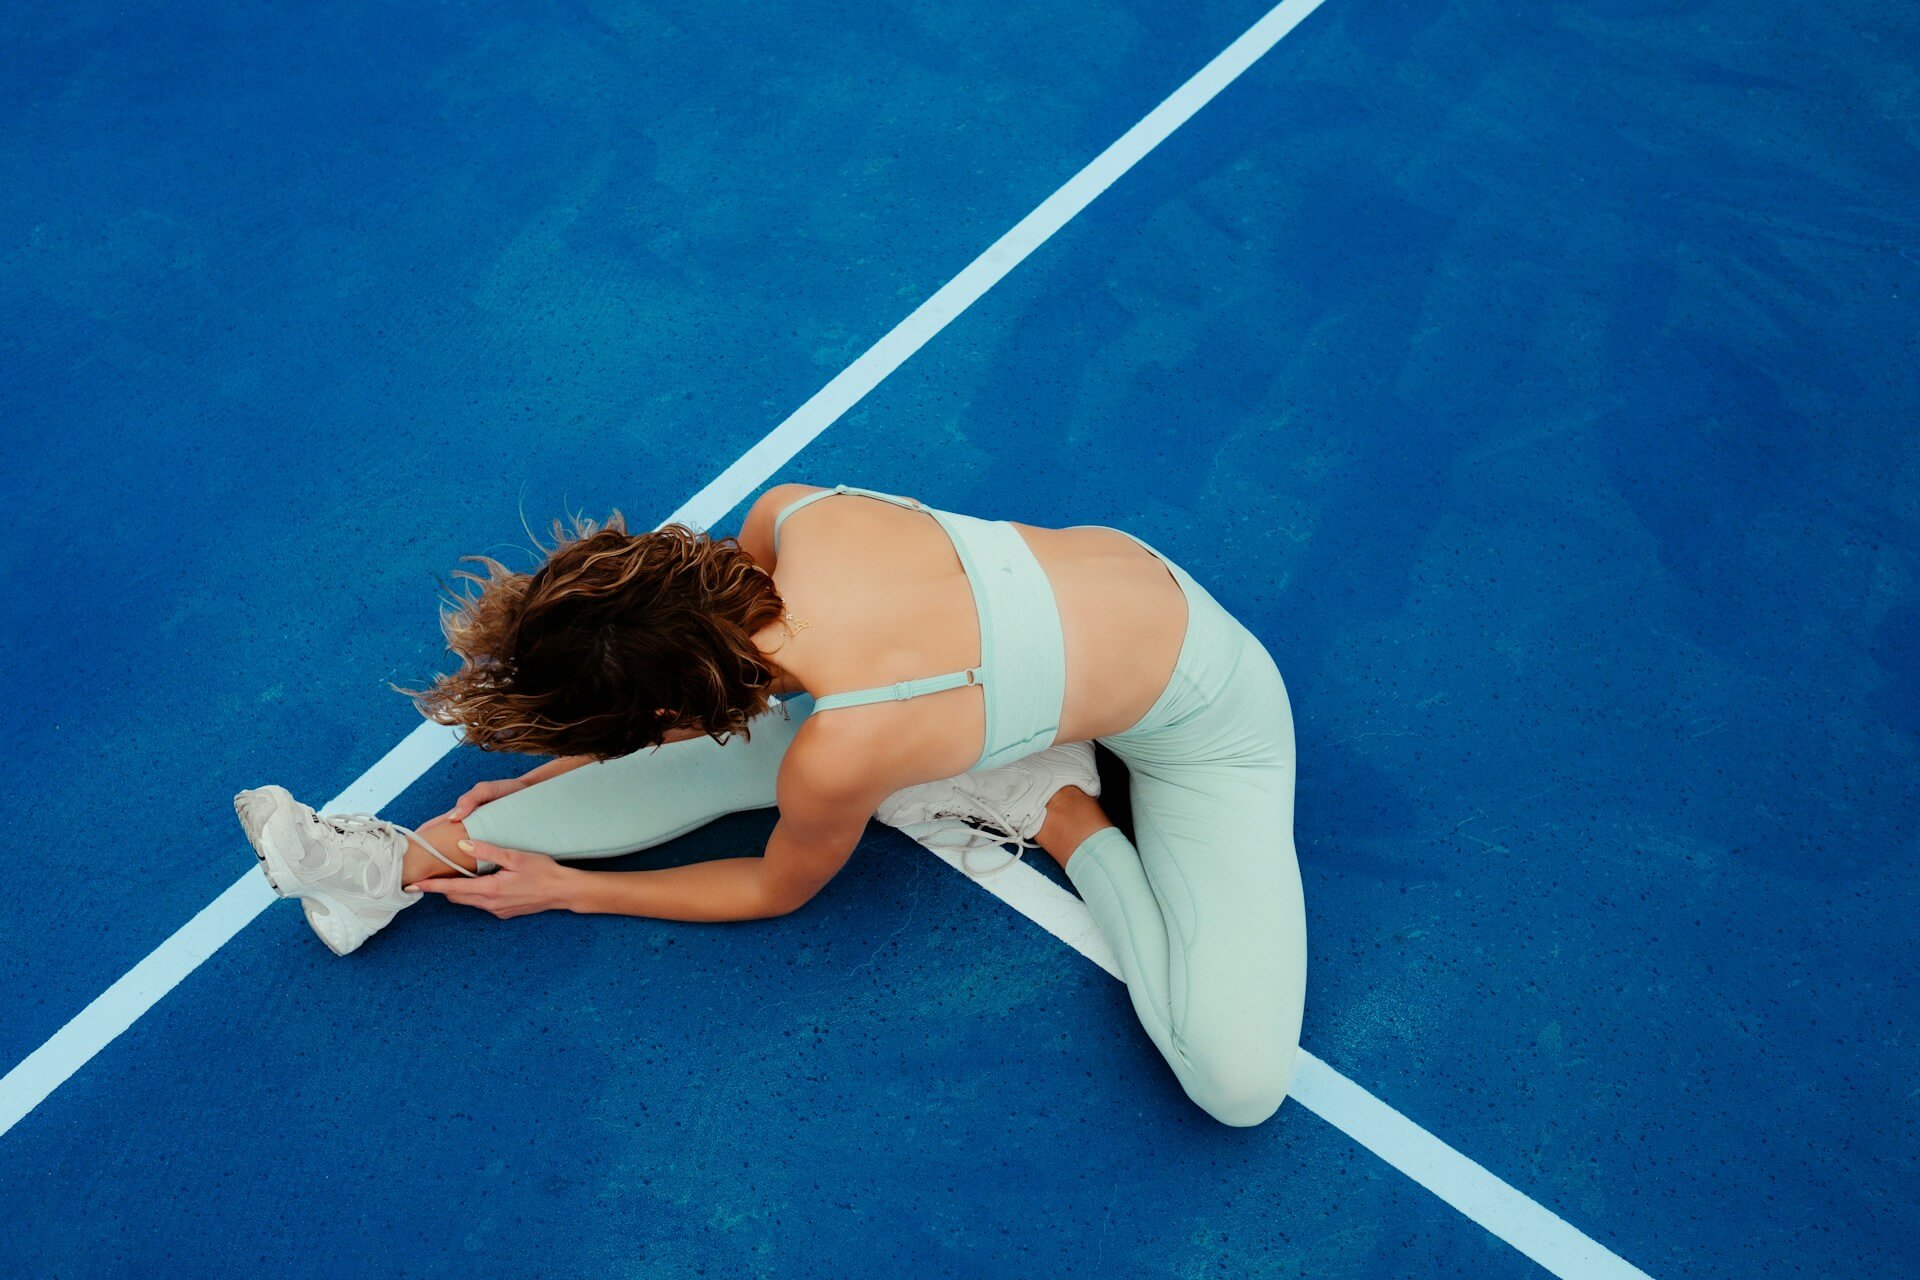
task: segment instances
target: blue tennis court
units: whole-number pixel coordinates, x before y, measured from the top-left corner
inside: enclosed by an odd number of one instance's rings
[[[4,431],[8,875],[0,917],[0,1276],[1038,1276],[1907,1277],[1920,1270],[1914,931],[1920,797],[1920,19],[1907,4],[1628,0],[1586,5],[1265,0],[757,4],[113,5],[26,0],[0,50],[0,431]],[[533,762],[455,746],[393,691],[445,667],[434,592],[464,553],[528,562],[527,534],[566,510],[734,529],[753,495],[786,481],[862,485],[985,516],[1129,528],[1180,560],[1271,649],[1293,696],[1309,953],[1304,1078],[1273,1120],[1244,1131],[1215,1123],[1182,1096],[1109,973],[1074,940],[1076,902],[1050,864],[996,895],[884,826],[805,910],[760,924],[702,925],[547,913],[509,922],[430,900],[343,960],[261,885],[230,798],[265,781],[414,824]],[[729,816],[625,867],[758,851],[774,816]]]

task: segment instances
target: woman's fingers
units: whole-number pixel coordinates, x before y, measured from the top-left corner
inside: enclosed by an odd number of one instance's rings
[[[511,869],[520,866],[524,856],[522,851],[501,847],[480,840],[467,839],[459,842],[459,849],[481,861],[491,862],[504,869]]]
[[[503,892],[501,885],[506,882],[495,876],[485,876],[473,879],[457,876],[433,877],[417,883],[414,888],[439,895],[452,902],[486,911],[500,919],[507,919],[541,910],[508,890]]]
[[[450,812],[452,819],[456,821],[463,821],[474,811],[494,797],[482,795],[478,796],[470,792],[461,798]]]
[[[568,874],[546,855],[496,846],[483,841],[463,840],[458,847],[478,860],[496,863],[496,873],[477,877],[437,876],[417,882],[412,888],[439,895],[455,903],[476,907],[503,919],[550,910],[564,905],[563,882]]]
[[[462,821],[477,808],[521,788],[522,784],[516,779],[503,779],[479,783],[463,794],[448,815],[455,821]]]
[[[466,905],[484,906],[493,898],[493,888],[488,877],[471,878],[455,875],[433,877],[419,881],[413,887],[424,892],[435,893],[452,901]]]

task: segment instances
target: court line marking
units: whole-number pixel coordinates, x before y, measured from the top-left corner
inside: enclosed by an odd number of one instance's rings
[[[1503,1241],[1562,1280],[1652,1280],[1645,1273],[1302,1048],[1288,1096]],[[1121,975],[1112,950],[1080,898],[1022,862],[974,882],[1118,979]],[[960,856],[934,847],[930,851],[965,876]]]
[[[668,519],[709,528],[814,439],[1318,8],[1322,0],[1283,0],[686,503]],[[1290,1096],[1475,1222],[1563,1280],[1652,1280],[1645,1274],[1302,1049]],[[10,1129],[277,899],[257,869],[250,870],[0,1079],[0,1136]],[[1111,953],[1080,899],[1022,865],[980,884],[1117,977]],[[419,726],[322,809],[377,812],[442,759],[458,741],[455,729],[429,723]]]
[[[1283,0],[995,242],[692,499],[688,506],[712,507],[723,515],[788,461],[1034,251],[1265,54],[1319,6],[1323,0]]]

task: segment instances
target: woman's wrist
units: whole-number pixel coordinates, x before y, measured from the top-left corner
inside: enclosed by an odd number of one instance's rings
[[[597,873],[578,868],[560,867],[566,874],[561,896],[563,909],[579,914],[590,914],[599,913],[598,898],[598,877]]]

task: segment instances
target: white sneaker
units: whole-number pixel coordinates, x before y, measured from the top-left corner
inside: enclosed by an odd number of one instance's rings
[[[957,855],[959,869],[976,877],[997,873],[1021,859],[1026,849],[1037,847],[1034,838],[1045,822],[1047,801],[1064,786],[1076,786],[1095,798],[1101,791],[1091,742],[1059,744],[1000,767],[904,788],[892,794],[876,809],[877,820],[902,830],[936,853]],[[990,845],[1009,849],[1009,859],[985,871],[975,871],[967,855]]]
[[[403,889],[401,879],[409,836],[418,841],[436,857],[467,876],[475,875],[442,855],[413,831],[369,814],[317,814],[280,786],[270,786],[237,793],[235,810],[270,885],[280,897],[299,897],[309,926],[336,955],[347,955],[390,922],[398,911],[424,897],[420,891]]]

